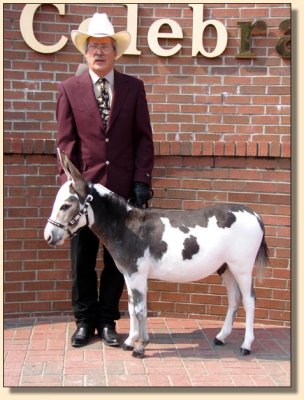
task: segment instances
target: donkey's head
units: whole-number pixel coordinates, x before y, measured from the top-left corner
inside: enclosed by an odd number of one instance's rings
[[[72,237],[81,228],[89,224],[89,217],[90,209],[89,204],[93,197],[88,192],[88,186],[87,184],[78,170],[63,152],[58,150],[58,155],[62,166],[68,178],[67,182],[65,182],[59,190],[56,197],[51,215],[44,230],[44,238],[51,246],[62,245],[67,237]]]

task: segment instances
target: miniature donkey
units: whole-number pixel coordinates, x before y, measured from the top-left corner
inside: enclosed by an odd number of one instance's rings
[[[69,180],[60,189],[56,198],[51,216],[46,225],[44,235],[46,241],[53,246],[62,245],[67,237],[73,237],[83,226],[89,226],[111,254],[118,268],[124,276],[128,292],[128,306],[130,317],[130,332],[122,347],[126,350],[132,350],[134,357],[140,358],[144,357],[145,348],[149,341],[147,329],[147,279],[155,279],[183,283],[199,280],[217,271],[222,276],[227,288],[228,298],[228,311],[222,328],[214,340],[214,344],[223,345],[227,336],[231,333],[233,321],[241,298],[246,314],[245,338],[241,348],[241,355],[251,354],[251,346],[254,339],[253,329],[255,300],[252,273],[255,264],[259,272],[267,265],[268,255],[263,222],[255,212],[241,205],[232,204],[218,205],[190,211],[139,209],[132,206],[102,185],[86,182],[80,173],[63,152],[59,153],[60,161]]]

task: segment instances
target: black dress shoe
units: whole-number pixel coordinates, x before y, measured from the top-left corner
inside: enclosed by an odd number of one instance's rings
[[[79,327],[78,327],[71,339],[71,345],[74,347],[81,347],[87,345],[91,337],[93,336],[94,332],[90,327],[84,325]]]
[[[119,347],[120,345],[119,338],[118,340],[118,335],[114,327],[107,325],[106,326],[100,327],[98,327],[98,333],[99,337],[100,337],[105,345],[115,347]]]

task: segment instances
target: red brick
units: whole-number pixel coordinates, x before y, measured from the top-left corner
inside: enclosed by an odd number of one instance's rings
[[[138,48],[142,52],[141,56],[125,56],[117,61],[117,68],[123,72],[134,74],[145,82],[155,142],[154,197],[152,207],[179,209],[189,209],[230,201],[249,205],[263,216],[271,255],[270,264],[260,288],[263,301],[258,306],[256,314],[258,320],[284,323],[289,320],[290,294],[290,166],[291,149],[290,144],[290,60],[281,58],[274,49],[279,33],[278,25],[282,20],[290,17],[290,7],[282,4],[249,4],[244,7],[231,3],[223,4],[204,4],[204,20],[213,18],[222,20],[228,31],[229,38],[228,45],[223,55],[210,60],[202,55],[191,57],[192,9],[186,4],[175,4],[170,7],[160,4],[144,4],[139,7]],[[23,41],[18,23],[24,4],[5,4],[4,9],[4,200],[4,280],[5,294],[11,303],[3,305],[6,315],[70,312],[71,277],[68,242],[63,249],[49,249],[43,240],[43,229],[59,185],[55,155],[57,126],[55,116],[56,100],[59,82],[74,75],[81,58],[70,41],[61,51],[53,54],[41,54],[30,49]],[[198,315],[216,320],[226,314],[226,290],[217,274],[200,282],[181,285],[151,281],[150,303],[152,312],[175,315]],[[35,16],[35,33],[38,40],[54,42],[63,34],[68,36],[71,26],[76,27],[85,16],[90,16],[97,10],[96,5],[75,4],[66,4],[66,16],[59,16],[52,5],[42,5]],[[147,32],[155,18],[175,18],[183,29],[182,50],[173,57],[159,58],[148,49]],[[252,49],[258,56],[251,60],[239,60],[234,57],[240,46],[240,29],[235,22],[242,17],[250,20],[267,18],[268,29],[265,36],[256,36],[251,43]],[[122,5],[106,5],[104,9],[122,29],[126,28],[126,8]],[[215,32],[211,30],[204,36],[204,46],[215,47]],[[190,296],[198,302],[206,296],[206,305],[194,304],[185,299]],[[125,292],[121,305],[127,310],[127,296]],[[43,301],[28,300],[30,291],[35,298]],[[14,302],[14,293],[18,293],[19,301]],[[283,299],[287,308],[281,310]],[[281,289],[283,298],[277,296]],[[267,302],[273,307],[267,310]]]

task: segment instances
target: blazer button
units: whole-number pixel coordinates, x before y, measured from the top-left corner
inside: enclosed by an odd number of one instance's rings
[[[104,140],[108,143],[110,140],[111,139],[107,138]]]
[[[110,161],[106,161],[105,165],[106,163],[106,165],[110,165]]]

